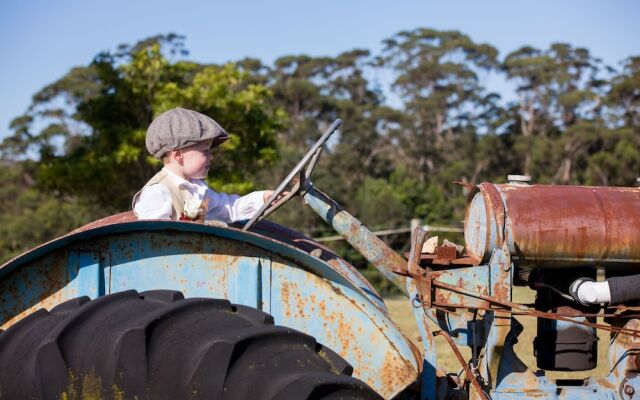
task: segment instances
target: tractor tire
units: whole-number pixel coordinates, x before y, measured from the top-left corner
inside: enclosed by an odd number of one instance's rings
[[[0,399],[82,399],[87,398],[134,399],[380,399],[379,395],[363,382],[350,376],[354,370],[344,359],[309,336],[296,330],[273,325],[273,318],[264,312],[224,300],[205,298],[184,298],[181,292],[157,290],[140,293],[132,290],[109,295],[92,300],[82,297],[67,301],[48,311],[40,309],[0,334]]]

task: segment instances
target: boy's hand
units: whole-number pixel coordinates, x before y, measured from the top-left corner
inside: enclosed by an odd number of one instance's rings
[[[266,203],[273,194],[275,192],[271,190],[265,190],[263,196],[263,201]],[[285,196],[289,194],[289,192],[287,191],[285,191],[279,195],[276,199],[274,203],[274,204],[278,202]]]

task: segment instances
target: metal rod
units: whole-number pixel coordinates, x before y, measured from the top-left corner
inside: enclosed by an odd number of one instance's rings
[[[583,321],[578,321],[571,318],[556,315],[556,314],[536,310],[532,310],[527,307],[520,304],[502,300],[496,298],[460,288],[456,286],[433,280],[432,285],[445,289],[490,302],[491,303],[498,304],[508,309],[506,310],[493,310],[496,311],[510,311],[509,308],[515,308],[530,315],[543,318],[558,320],[569,322],[617,333],[631,335],[629,336],[640,337],[640,331],[622,328],[615,328],[605,325]],[[467,307],[471,309],[475,307]]]
[[[333,199],[311,185],[303,196],[305,204],[312,209],[337,232],[386,278],[392,282],[404,295],[408,296],[405,277],[394,273],[393,269],[406,269],[407,261],[395,252],[358,220],[337,204]]]
[[[447,332],[441,330],[441,331],[434,332],[434,336],[441,336],[445,338],[455,355],[460,364],[464,370],[467,378],[480,396],[486,400],[488,400],[487,396],[480,385],[475,376],[464,359],[459,349],[450,336]]]
[[[446,310],[446,308],[464,308],[481,310],[490,311],[505,311],[504,307],[496,308],[475,306],[461,305],[457,304],[433,302],[432,305],[436,308],[440,309],[444,312],[451,312]],[[581,317],[589,318],[592,317],[601,317],[605,318],[610,317],[620,317],[619,314],[604,313],[602,314],[596,313],[576,313],[572,314],[564,313],[559,313],[555,312],[551,314],[553,315],[570,318]],[[511,315],[526,316],[533,316],[530,312],[520,311],[510,311]],[[636,315],[625,315],[625,318],[639,318],[640,314]]]
[[[617,328],[605,325],[583,321],[578,321],[574,319],[560,315],[536,310],[532,310],[528,307],[521,304],[501,300],[494,297],[481,294],[435,280],[431,280],[432,285],[468,296],[480,299],[503,307],[503,309],[488,308],[475,306],[444,304],[440,303],[437,307],[452,307],[457,308],[480,309],[491,311],[496,311],[507,312],[511,314],[517,314],[510,308],[515,308],[519,310],[521,315],[525,315],[548,319],[560,320],[607,331],[636,337],[640,337],[640,331],[623,328]],[[402,271],[403,276],[407,276],[417,280],[426,281],[425,277],[405,271]],[[430,302],[422,301],[422,305],[428,307],[432,305]],[[394,271],[400,271],[399,269]]]
[[[471,328],[472,334],[472,366],[473,368],[477,368],[478,364],[478,347],[477,340],[476,327],[476,323],[477,311],[474,311],[474,318],[472,322]]]

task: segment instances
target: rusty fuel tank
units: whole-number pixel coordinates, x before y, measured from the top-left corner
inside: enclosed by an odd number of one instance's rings
[[[626,266],[632,265],[640,270],[640,188],[505,184],[482,183],[474,188],[467,201],[464,230],[467,252],[479,260],[487,262],[494,248],[500,248],[505,239],[513,259],[517,264],[544,267],[579,265]]]

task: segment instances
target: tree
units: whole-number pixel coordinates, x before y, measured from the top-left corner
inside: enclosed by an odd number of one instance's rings
[[[381,131],[390,115],[395,115],[391,109],[383,106],[381,94],[373,89],[365,77],[366,69],[371,61],[369,51],[356,49],[331,57],[287,56],[279,58],[267,75],[277,103],[289,116],[287,127],[278,137],[281,159],[275,168],[276,176],[283,176],[299,159],[309,146],[319,138],[321,132],[338,116],[344,120],[344,124],[328,145],[313,178],[320,188],[336,187],[335,182],[342,182],[338,190],[331,190],[329,194],[341,203],[353,210],[354,200],[358,188],[367,176],[381,172],[390,173],[393,169],[385,153],[389,148],[389,143]],[[309,213],[302,213],[299,207],[295,206],[278,212],[277,221],[314,233],[328,230],[325,225]]]
[[[640,125],[640,56],[633,56],[624,61],[622,73],[612,78],[611,87],[606,99],[606,103],[615,113],[621,117],[621,123],[628,127],[637,129]]]
[[[408,163],[408,168],[416,173],[421,182],[438,170],[439,166],[451,160],[454,145],[464,129],[468,127],[474,128],[480,124],[474,119],[484,107],[483,89],[479,82],[478,71],[493,69],[496,65],[497,51],[491,45],[474,43],[468,36],[455,31],[437,31],[429,29],[418,29],[401,32],[383,42],[384,46],[379,65],[392,68],[398,73],[393,85],[405,101],[405,118],[395,136],[398,155]]]
[[[517,84],[517,92],[519,97],[518,108],[513,107],[514,117],[519,123],[514,125],[521,138],[517,147],[522,157],[521,171],[527,174],[535,174],[537,179],[547,179],[568,184],[572,179],[572,166],[578,157],[583,156],[588,147],[584,144],[591,139],[588,134],[583,138],[582,129],[571,128],[579,123],[585,129],[588,121],[596,125],[586,130],[593,130],[599,123],[603,81],[598,77],[600,61],[592,56],[588,50],[583,48],[575,48],[568,44],[554,43],[545,51],[525,46],[507,55],[503,64],[503,70],[509,79]],[[549,164],[550,154],[558,155],[559,159]],[[562,150],[560,153],[553,151],[559,145]]]
[[[466,35],[456,31],[438,31],[430,29],[417,29],[412,31],[403,31],[383,41],[383,49],[378,61],[379,68],[391,68],[396,74],[392,87],[404,101],[402,116],[390,132],[396,166],[401,164],[408,179],[414,178],[420,194],[413,210],[415,216],[422,217],[433,223],[434,212],[442,216],[461,215],[463,203],[460,188],[452,183],[460,180],[471,171],[484,169],[485,163],[472,152],[469,140],[475,138],[479,131],[489,131],[495,117],[496,95],[486,93],[480,81],[480,74],[497,68],[497,50],[488,44],[477,44]],[[447,199],[460,199],[460,201],[440,201],[440,195]],[[461,152],[468,152],[472,157],[460,157]]]

